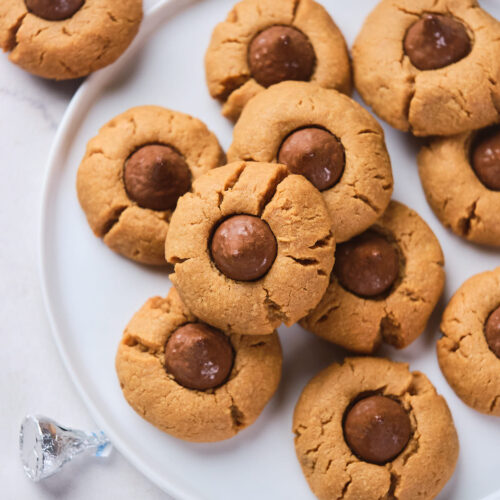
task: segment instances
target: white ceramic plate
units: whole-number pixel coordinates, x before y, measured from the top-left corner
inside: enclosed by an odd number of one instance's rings
[[[313,499],[295,456],[291,428],[293,408],[301,390],[312,376],[342,355],[338,350],[296,326],[280,329],[285,359],[282,385],[256,424],[229,441],[215,444],[193,444],[183,442],[160,432],[136,415],[123,399],[114,368],[115,352],[124,327],[134,312],[152,295],[166,295],[170,285],[167,273],[135,264],[113,253],[91,233],[77,201],[75,190],[76,172],[87,142],[106,121],[130,107],[143,104],[157,104],[192,114],[203,120],[217,134],[225,149],[230,145],[232,127],[220,114],[219,105],[210,98],[205,86],[203,58],[213,27],[226,16],[235,0],[206,0],[202,2],[167,0],[158,4],[145,18],[140,34],[133,46],[117,64],[90,77],[77,92],[61,124],[49,161],[42,212],[40,254],[42,286],[55,340],[73,380],[96,420],[109,435],[117,447],[136,467],[167,492],[179,499]],[[451,295],[467,277],[500,264],[500,253],[465,243],[444,229],[433,215],[425,200],[418,177],[415,160],[418,144],[410,137],[385,126],[396,182],[394,197],[418,211],[431,226],[440,240],[446,256],[447,285],[445,295],[431,321],[428,330],[409,348],[401,352],[386,350],[393,359],[410,362],[411,368],[424,371],[450,404],[460,438],[461,452],[455,475],[440,495],[441,499],[472,500],[491,494],[500,488],[498,452],[500,441],[500,420],[478,414],[463,404],[448,386],[438,368],[434,346],[438,335],[439,315]],[[324,2],[351,45],[365,17],[377,0],[357,0],[356,5],[340,0]],[[482,5],[500,19],[500,6],[497,0],[483,0]]]

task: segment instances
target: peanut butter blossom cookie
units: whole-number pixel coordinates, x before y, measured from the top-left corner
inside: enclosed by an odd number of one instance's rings
[[[296,406],[293,421],[296,453],[305,476],[314,494],[321,500],[343,499],[348,500],[370,499],[429,500],[436,496],[453,474],[458,455],[459,443],[453,420],[445,400],[440,396],[425,375],[419,372],[409,372],[407,365],[376,358],[345,358],[343,365],[333,364],[311,380],[302,393]]]
[[[442,371],[448,382],[456,393],[466,404],[483,413],[500,416],[500,266],[493,271],[478,274],[466,281],[456,292],[444,312],[441,324],[443,336],[437,343],[438,360]]]
[[[284,165],[248,162],[235,162],[209,172],[194,182],[192,191],[181,198],[172,217],[166,241],[166,259],[175,266],[175,272],[170,277],[186,305],[203,321],[228,333],[260,335],[271,332],[283,322],[288,325],[295,323],[317,305],[327,287],[334,260],[335,243],[331,230],[331,222],[321,194],[302,176],[290,175]]]
[[[400,203],[392,201],[384,215],[364,233],[337,246],[335,264],[328,289],[318,306],[300,323],[303,327],[321,337],[352,351],[363,353],[371,353],[383,342],[402,348],[406,347],[424,331],[428,320],[442,293],[445,277],[443,268],[444,258],[438,241],[432,231],[417,213]]]
[[[77,189],[79,200],[92,231],[112,249],[129,258],[145,264],[165,265],[164,243],[172,213],[176,206],[178,198],[191,189],[191,182],[205,172],[222,164],[224,160],[224,154],[216,138],[202,122],[188,115],[155,106],[144,106],[131,109],[109,121],[89,143],[77,175]]]
[[[166,298],[156,297],[150,299],[134,316],[126,328],[116,356],[116,370],[125,398],[138,414],[163,431],[181,439],[190,441],[209,442],[230,438],[255,421],[276,390],[281,376],[282,355],[278,335],[250,336],[231,334],[218,330],[202,322],[187,309],[173,287]]]
[[[380,217],[389,203],[393,188],[393,181],[390,160],[386,149],[383,130],[373,117],[352,99],[333,90],[302,82],[283,82],[262,92],[248,103],[234,129],[233,142],[228,151],[229,162],[238,159],[281,163],[287,166],[290,172],[303,175],[320,191],[331,215],[333,232],[338,243],[347,240],[366,229]]]
[[[353,47],[353,58],[355,85],[365,101],[382,118],[398,129],[413,132],[416,136],[439,135],[451,135],[487,126],[497,121],[500,107],[500,23],[479,7],[477,0],[382,0],[368,17]]]
[[[479,131],[466,133],[447,138],[434,139],[421,149],[418,157],[419,173],[428,202],[442,223],[458,235],[476,243],[500,246],[500,126],[496,125]]]
[[[10,53],[10,60],[24,69],[39,76],[60,80],[81,77],[112,63],[123,53],[136,35],[142,19],[142,0],[1,0],[0,5],[0,48]]]
[[[351,93],[351,71],[348,53],[343,36],[324,8],[312,0],[243,0],[235,5],[225,20],[215,27],[205,59],[206,77],[210,94],[224,103],[222,112],[227,117],[235,120],[252,97],[271,85],[287,80],[312,81],[326,88],[334,88],[346,93]]]

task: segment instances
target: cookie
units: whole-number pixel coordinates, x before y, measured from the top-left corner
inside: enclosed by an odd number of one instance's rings
[[[325,88],[334,88],[346,93],[351,93],[351,67],[345,41],[341,33],[325,9],[313,0],[243,0],[235,5],[225,20],[215,27],[205,58],[206,79],[210,94],[224,103],[222,114],[235,121],[249,100],[269,86],[287,80],[312,81]]]
[[[0,48],[6,52],[10,52],[9,59],[16,64],[31,73],[42,77],[60,80],[82,77],[114,62],[126,49],[137,34],[142,18],[142,0],[111,1],[107,0],[3,0],[0,4]]]
[[[156,106],[142,106],[130,109],[114,118],[100,129],[98,135],[89,141],[86,152],[77,173],[77,190],[80,203],[87,217],[88,222],[95,235],[101,238],[110,248],[126,257],[141,263],[156,265],[165,265],[164,244],[170,220],[178,198],[190,189],[192,180],[224,162],[224,154],[216,138],[201,121],[188,115]]]
[[[425,375],[420,372],[410,372],[406,364],[375,358],[346,358],[342,365],[334,364],[322,371],[308,383],[301,395],[295,409],[293,421],[296,453],[304,474],[314,494],[321,500],[343,499],[348,500],[370,499],[429,500],[436,496],[453,474],[459,452],[459,443],[453,420],[445,400],[440,396]]]
[[[478,274],[469,279],[459,288],[450,301],[443,314],[441,325],[443,336],[437,343],[437,352],[440,367],[448,382],[458,396],[468,405],[476,410],[486,414],[500,416],[500,266],[494,270]]]
[[[452,135],[487,126],[497,121],[500,108],[500,23],[479,7],[477,0],[382,0],[367,18],[355,42],[352,50],[355,86],[366,103],[371,106],[375,113],[397,129],[409,131],[418,136],[439,135]]]
[[[470,132],[446,138],[433,139],[422,148],[418,156],[419,173],[427,200],[441,222],[459,236],[476,243],[500,246],[500,126],[495,126],[476,132]]]
[[[424,331],[429,318],[443,291],[445,276],[443,267],[444,259],[440,244],[430,228],[418,214],[401,203],[392,201],[384,215],[367,231],[349,241],[337,246],[335,265],[332,272],[330,285],[320,303],[300,324],[306,329],[325,339],[352,351],[363,353],[373,353],[383,341],[397,348],[405,348]]]
[[[194,182],[192,192],[181,197],[172,218],[166,241],[166,258],[176,269],[170,277],[186,305],[203,321],[226,332],[257,335],[270,333],[282,323],[291,325],[307,314],[320,300],[327,287],[334,260],[335,242],[331,231],[329,215],[320,193],[302,176],[289,174],[284,165],[250,162],[235,162],[209,172]]]
[[[116,370],[124,396],[128,402],[139,415],[161,430],[183,440],[201,442],[210,442],[222,440],[232,437],[255,421],[277,389],[281,376],[282,356],[279,338],[276,332],[262,336],[228,335],[203,323],[186,308],[173,287],[166,298],[156,297],[149,299],[133,317],[126,328],[116,356]]]
[[[310,83],[294,82],[283,82],[262,92],[248,103],[234,129],[233,141],[228,151],[229,162],[238,159],[266,162],[279,162],[287,165],[291,172],[304,175],[320,190],[331,215],[333,232],[338,242],[345,241],[365,230],[381,216],[389,203],[393,188],[393,181],[390,160],[386,149],[383,130],[373,117],[355,101],[333,90],[319,87]]]

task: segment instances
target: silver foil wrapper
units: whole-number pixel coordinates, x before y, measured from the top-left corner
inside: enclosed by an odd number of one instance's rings
[[[28,477],[34,481],[38,481],[52,475],[60,470],[64,464],[71,460],[77,455],[84,454],[99,457],[107,457],[111,451],[112,446],[106,435],[101,431],[95,433],[67,428],[46,417],[39,415],[35,416],[29,415],[22,421],[19,439],[21,461]]]

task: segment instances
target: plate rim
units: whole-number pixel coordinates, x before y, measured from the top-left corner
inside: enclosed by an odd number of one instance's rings
[[[72,124],[80,120],[87,94],[95,89],[99,90],[102,86],[129,58],[134,56],[136,48],[155,31],[153,26],[155,15],[164,9],[172,9],[172,12],[165,14],[163,21],[168,22],[180,12],[200,0],[160,0],[144,13],[140,30],[132,43],[116,62],[89,76],[80,86],[71,99],[64,113],[53,140],[45,166],[41,192],[40,213],[38,221],[38,275],[43,303],[49,324],[49,329],[65,368],[72,382],[96,424],[105,431],[113,445],[128,462],[163,491],[177,500],[203,500],[187,490],[173,478],[169,479],[158,474],[137,454],[116,433],[85,388],[71,362],[54,310],[52,294],[49,290],[50,279],[47,274],[47,246],[49,241],[47,234],[48,215],[50,208],[50,190],[61,164],[59,152],[64,149],[73,134]]]
[[[47,247],[49,240],[47,236],[48,213],[50,208],[50,189],[57,175],[57,171],[61,166],[60,151],[64,149],[74,132],[75,121],[80,121],[87,94],[99,89],[135,54],[135,50],[160,26],[171,21],[177,14],[201,0],[159,0],[145,12],[139,32],[132,43],[116,62],[88,76],[72,97],[59,124],[49,152],[42,183],[37,243],[38,251],[37,263],[41,294],[50,332],[69,377],[96,424],[104,430],[114,446],[127,461],[160,489],[177,500],[202,500],[202,498],[187,490],[185,484],[179,484],[178,480],[156,473],[114,430],[85,388],[70,360],[69,354],[55,314],[54,300],[49,289],[50,279],[47,274]],[[164,9],[173,9],[161,17],[162,24],[154,27],[155,15]],[[500,500],[500,489],[486,496],[481,500]]]

